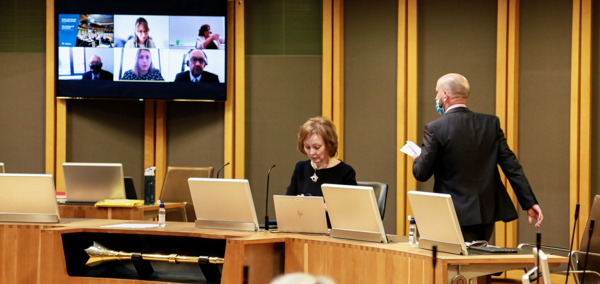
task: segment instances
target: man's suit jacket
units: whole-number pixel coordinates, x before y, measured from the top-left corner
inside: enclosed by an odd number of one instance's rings
[[[104,70],[100,70],[99,76],[99,80],[113,80],[113,74],[110,72]],[[83,80],[92,80],[92,71],[87,71],[89,72],[84,73],[82,79]]]
[[[435,174],[434,192],[451,194],[458,217],[461,226],[488,224],[501,220],[506,222],[516,219],[518,215],[501,180],[497,165],[499,165],[509,180],[523,209],[528,209],[537,202],[522,168],[515,156],[508,146],[497,116],[475,113],[464,107],[457,107],[449,111],[440,118],[426,125],[423,140],[422,153],[415,161],[413,165],[413,174],[418,181],[425,181]]]
[[[218,75],[205,71],[203,71],[200,80],[200,82],[219,82]],[[178,82],[191,82],[190,74],[189,70],[177,74],[175,80],[173,81]]]

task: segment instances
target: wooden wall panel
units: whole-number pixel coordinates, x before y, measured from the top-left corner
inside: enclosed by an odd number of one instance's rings
[[[469,80],[471,87],[471,95],[466,105],[473,111],[490,114],[495,114],[496,44],[497,18],[497,3],[493,1],[475,1],[462,0],[460,1],[418,1],[418,122],[418,135],[417,144],[421,144],[424,125],[438,118],[439,114],[435,111],[435,86],[438,78],[445,74],[453,72],[463,74]],[[425,183],[418,183],[417,188],[421,190],[429,191],[433,190],[433,178]]]
[[[247,100],[246,135],[246,177],[250,182],[257,213],[259,220],[264,220],[267,171],[273,164],[278,165],[272,171],[270,177],[270,190],[269,195],[280,194],[285,194],[288,186],[296,163],[302,160],[308,160],[307,156],[301,154],[297,148],[297,135],[299,128],[308,118],[320,115],[320,78],[321,56],[287,56],[283,57],[265,56],[246,56],[247,76],[246,91],[248,95]],[[272,197],[269,197],[269,215],[271,219],[275,219]]]
[[[570,217],[569,200],[569,161],[570,101],[569,93],[570,89],[571,43],[567,40],[556,42],[556,38],[571,39],[572,11],[572,1],[563,0],[550,3],[542,3],[531,1],[520,1],[520,61],[519,84],[519,159],[540,204],[546,220],[541,228],[534,228],[528,225],[526,211],[519,210],[518,242],[535,242],[535,233],[541,230],[544,244],[567,248],[569,242],[569,221]]]
[[[396,141],[395,137],[396,123],[397,33],[396,27],[398,22],[398,4],[393,1],[380,0],[371,2],[366,6],[360,1],[346,1],[344,7],[345,50],[344,54],[345,140],[345,162],[351,165],[356,171],[356,178],[360,181],[375,181],[388,183],[388,193],[384,225],[387,233],[396,233]],[[369,43],[365,44],[364,37],[368,33]]]

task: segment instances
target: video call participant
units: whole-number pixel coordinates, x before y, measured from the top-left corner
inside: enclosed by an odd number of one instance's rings
[[[90,58],[90,62],[89,64],[91,71],[89,71],[83,74],[82,79],[83,80],[113,80],[113,74],[110,72],[101,69],[102,65],[102,62],[100,57],[96,55],[94,55]]]
[[[197,39],[196,46],[197,49],[219,49],[220,43],[220,38],[219,34],[212,34],[211,30],[209,25],[206,24],[201,26]]]
[[[219,82],[218,75],[205,71],[204,70],[207,64],[207,58],[205,54],[202,50],[191,50],[188,55],[188,59],[187,64],[189,66],[190,70],[179,73],[176,75],[175,82]]]
[[[135,25],[135,30],[133,38],[129,39],[125,44],[125,48],[155,48],[156,46],[152,40],[149,36],[149,27],[148,23],[146,19],[141,17],[136,20]]]
[[[433,174],[435,177],[434,192],[451,194],[465,241],[483,240],[490,241],[496,221],[508,222],[518,218],[517,212],[501,180],[498,168],[498,164],[513,188],[521,207],[528,212],[529,224],[536,218],[535,226],[539,227],[543,220],[542,211],[520,164],[508,145],[497,116],[471,112],[465,105],[470,93],[470,86],[466,78],[459,74],[447,74],[438,79],[436,87],[436,110],[443,116],[426,125],[421,148],[422,152],[413,156],[413,176],[420,181],[427,181]]]
[[[324,117],[315,117],[310,119],[301,126],[298,135],[298,148],[303,154],[307,155],[310,159],[306,161],[301,161],[296,164],[291,180],[291,182],[287,189],[287,195],[315,196],[323,196],[321,186],[324,183],[351,185],[357,185],[356,178],[356,174],[353,168],[339,159],[333,158],[336,155],[338,146],[338,140],[334,125],[332,121]]]
[[[149,49],[138,49],[136,56],[136,62],[132,70],[129,70],[124,73],[122,80],[149,80],[164,81],[160,71],[153,66],[152,61],[152,57]]]

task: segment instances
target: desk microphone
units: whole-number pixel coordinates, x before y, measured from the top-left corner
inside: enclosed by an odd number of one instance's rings
[[[266,200],[265,219],[265,230],[269,231],[268,222],[269,224],[268,209],[269,189],[269,182],[270,174],[271,170],[277,165],[274,164],[269,168],[267,178],[266,196]]]
[[[432,255],[433,273],[433,283],[437,283],[435,282],[436,278],[436,274],[435,271],[437,260],[437,247],[438,246],[434,245],[432,247]]]
[[[591,241],[592,239],[593,232],[595,221],[594,219],[590,219],[589,230],[589,234],[587,246],[586,251],[586,255],[583,268],[583,272],[582,279],[581,283],[585,283],[585,278],[587,266],[589,250]]]
[[[219,170],[218,170],[215,178],[219,178],[219,174],[224,167],[230,164],[230,162],[228,162],[226,163],[219,168]]]
[[[537,254],[536,258],[537,270],[537,278],[536,280],[538,284],[539,282],[539,278],[541,278],[541,273],[540,266],[539,257],[541,250],[541,234],[539,231],[536,235],[536,242]]]
[[[568,266],[565,283],[566,284],[568,283],[569,273],[571,266],[571,260],[572,248],[574,241],[574,235],[576,230],[577,224],[578,219],[579,215],[580,204],[578,203],[576,206],[574,217],[574,223],[571,240],[569,253],[568,254]]]

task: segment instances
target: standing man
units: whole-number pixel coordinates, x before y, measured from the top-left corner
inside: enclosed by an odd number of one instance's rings
[[[190,70],[179,73],[176,75],[175,82],[219,82],[218,75],[205,71],[204,70],[208,64],[206,54],[201,50],[197,49],[189,51],[187,64]]]
[[[90,62],[89,64],[91,71],[89,71],[83,74],[82,79],[83,80],[113,80],[113,74],[110,72],[101,69],[102,67],[102,62],[100,57],[96,55],[94,55],[90,58]]]
[[[513,188],[521,207],[527,211],[530,225],[535,218],[535,226],[539,227],[543,219],[542,212],[521,166],[510,149],[500,125],[499,117],[472,112],[465,106],[470,92],[470,85],[464,76],[452,73],[442,76],[436,83],[436,110],[443,116],[426,125],[423,140],[422,152],[413,156],[413,174],[418,181],[426,181],[435,174],[434,192],[451,194],[465,241],[489,240],[493,232],[495,222],[500,220],[507,222],[517,219],[518,215],[501,180],[497,165],[499,165]]]

